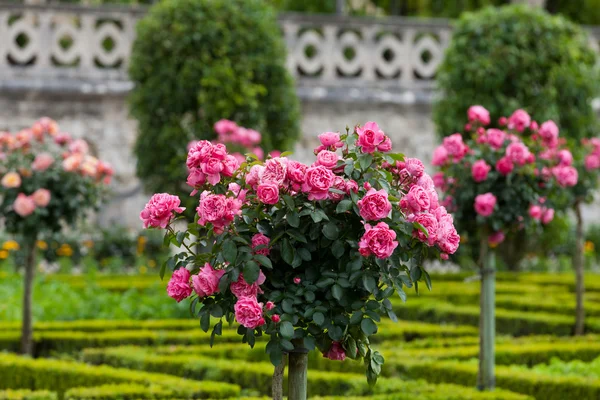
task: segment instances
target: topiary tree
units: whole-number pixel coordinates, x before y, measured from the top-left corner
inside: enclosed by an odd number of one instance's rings
[[[493,120],[503,115],[507,115],[521,106],[541,121],[553,119],[560,127],[565,136],[578,139],[591,136],[597,132],[597,118],[590,103],[599,93],[598,83],[600,75],[595,67],[596,55],[589,45],[587,36],[581,28],[561,17],[552,16],[540,9],[520,5],[497,8],[487,8],[475,13],[466,13],[457,23],[444,61],[438,71],[437,82],[441,96],[434,106],[434,119],[440,137],[462,131],[464,123],[464,111],[472,104],[480,104],[489,110]]]
[[[129,72],[135,87],[130,97],[131,113],[139,121],[139,135],[134,149],[138,158],[137,173],[148,191],[155,192],[159,190],[189,196],[189,187],[181,184],[185,176],[186,144],[195,139],[215,139],[213,124],[224,117],[246,126],[263,132],[261,144],[265,151],[290,147],[299,135],[299,107],[292,80],[285,67],[285,50],[273,9],[262,0],[165,0],[155,4],[137,26],[137,37],[132,50]]]

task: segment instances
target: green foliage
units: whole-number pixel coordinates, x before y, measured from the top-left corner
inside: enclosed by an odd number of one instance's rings
[[[541,122],[551,119],[556,122],[565,136],[572,138],[589,137],[596,133],[598,127],[596,115],[592,109],[591,100],[598,95],[598,73],[595,67],[596,55],[589,45],[588,38],[581,28],[561,17],[550,16],[544,11],[523,6],[509,6],[500,8],[487,8],[476,13],[465,13],[457,23],[444,61],[438,71],[438,87],[443,95],[434,107],[434,120],[441,137],[463,130],[465,110],[472,104],[480,104],[489,110],[493,120],[508,115],[521,106]]]
[[[238,386],[220,382],[206,381],[198,382],[167,375],[122,369],[105,366],[93,366],[75,362],[47,359],[31,359],[9,354],[0,354],[0,389],[29,388],[44,389],[57,392],[59,397],[63,397],[66,391],[74,387],[96,386],[114,383],[135,383],[145,385],[149,387],[156,386],[167,388],[173,392],[175,396],[201,398],[224,398],[239,395],[240,390]]]
[[[39,390],[40,391],[35,391],[23,389],[24,390],[0,390],[0,400],[57,400],[57,394],[52,392]]]
[[[299,135],[298,104],[292,81],[285,67],[285,49],[273,10],[261,0],[164,0],[156,3],[137,25],[137,38],[133,46],[130,64],[130,76],[135,84],[131,97],[131,112],[139,123],[139,135],[134,149],[138,159],[137,171],[148,191],[187,195],[191,190],[181,184],[185,174],[186,144],[193,139],[214,139],[213,124],[224,117],[245,126],[259,130],[262,134],[262,145],[265,151],[289,148]]]
[[[549,364],[538,364],[530,370],[546,375],[555,376],[570,376],[585,377],[595,379],[600,378],[600,357],[585,363],[585,359],[581,360],[574,360],[567,362],[557,357],[552,359]],[[521,370],[523,368],[515,367],[516,370]]]

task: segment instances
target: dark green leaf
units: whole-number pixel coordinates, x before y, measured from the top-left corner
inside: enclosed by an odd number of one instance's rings
[[[290,226],[297,228],[300,226],[300,218],[298,212],[294,210],[294,211],[289,212],[287,215],[287,222],[288,222]]]
[[[358,158],[359,164],[362,171],[366,171],[369,168],[373,161],[373,156],[367,153],[363,154],[361,154]]]
[[[299,248],[298,250],[297,248],[297,252],[302,259],[302,260],[307,261],[311,261],[312,257],[310,252],[308,249],[304,248]]]
[[[331,249],[332,253],[335,257],[339,259],[345,252],[344,244],[340,240],[336,240],[332,245]]]
[[[320,326],[324,323],[325,319],[324,315],[322,314],[323,313],[317,312],[313,314],[313,320],[316,324]]]
[[[286,205],[290,211],[294,211],[296,207],[295,204],[294,200],[291,196],[287,195],[283,195],[283,199]],[[288,215],[288,222],[289,220],[289,213]]]
[[[291,339],[294,335],[294,331],[292,323],[287,321],[284,321],[280,323],[279,329],[281,336],[287,339]]]
[[[235,264],[238,252],[236,244],[231,240],[227,240],[223,242],[222,248],[222,252],[223,258],[227,261],[232,264]]]
[[[307,243],[307,240],[304,234],[299,231],[295,229],[290,229],[286,231],[289,236],[303,243]]]
[[[336,207],[336,213],[343,213],[350,210],[351,209],[353,204],[351,200],[347,199],[346,199],[339,202]]]
[[[343,291],[342,287],[337,284],[334,284],[331,289],[332,291],[332,295],[335,299],[339,301],[341,300],[343,295]]]
[[[377,326],[374,321],[368,318],[364,318],[361,322],[361,329],[364,334],[368,336],[369,336],[376,333],[377,331]]]
[[[372,276],[364,274],[362,279],[364,288],[371,293],[375,292],[375,291],[377,287],[377,282]]]
[[[281,255],[283,259],[286,263],[291,265],[293,262],[294,258],[294,254],[295,252],[293,247],[287,238],[283,238],[281,244]]]
[[[323,226],[322,231],[325,237],[331,240],[334,240],[338,238],[339,234],[339,230],[337,226],[334,222],[330,222]]]
[[[331,278],[324,278],[326,277],[322,278],[316,283],[316,285],[318,288],[323,289],[330,286],[335,283],[335,280]]]
[[[272,263],[270,259],[267,256],[258,254],[256,255],[254,255],[254,259],[261,265],[267,268],[272,269]]]
[[[260,271],[259,265],[254,261],[249,261],[244,264],[244,265],[243,271],[244,279],[248,284],[253,284],[258,279]]]

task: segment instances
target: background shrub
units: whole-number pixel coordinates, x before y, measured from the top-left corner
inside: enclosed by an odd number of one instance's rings
[[[597,133],[597,118],[590,103],[598,93],[598,71],[595,67],[596,57],[589,45],[587,36],[581,28],[562,17],[551,16],[543,10],[519,6],[507,6],[499,8],[487,8],[475,13],[465,13],[457,23],[444,61],[438,71],[437,81],[441,96],[434,106],[434,119],[439,135],[443,136],[462,131],[468,107],[473,104],[481,104],[489,110],[493,120],[511,114],[516,108],[524,108],[541,122],[551,118],[561,127],[561,136],[576,138],[588,137]]]
[[[156,3],[137,25],[137,38],[133,46],[129,73],[136,86],[131,95],[131,113],[139,121],[139,133],[135,148],[138,159],[137,172],[148,191],[188,195],[191,189],[181,184],[185,177],[184,165],[186,144],[193,139],[214,139],[213,124],[221,118],[231,119],[241,125],[258,130],[263,134],[262,145],[264,150],[288,149],[299,135],[298,104],[292,80],[285,67],[286,52],[273,10],[264,0],[165,0]]]

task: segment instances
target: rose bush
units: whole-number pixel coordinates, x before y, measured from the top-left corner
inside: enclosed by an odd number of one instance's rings
[[[140,215],[145,227],[164,228],[165,210],[170,212],[164,242],[183,249],[164,264],[161,275],[167,267],[174,270],[167,293],[177,301],[191,296],[191,309],[205,331],[210,330],[211,316],[220,320],[213,327],[211,341],[222,332],[223,320],[239,323],[238,333],[253,347],[256,336],[270,336],[266,349],[274,365],[280,365],[283,354],[297,347],[318,348],[327,357],[336,360],[364,358],[368,380],[374,382],[380,372],[384,357],[371,348],[369,337],[376,332],[382,314],[396,320],[389,297],[396,292],[405,300],[405,288],[418,287],[422,281],[430,288],[430,280],[421,263],[429,249],[439,249],[443,257],[457,250],[459,239],[451,217],[440,203],[431,178],[425,171],[421,161],[391,153],[391,140],[373,121],[344,134],[327,132],[320,135],[321,145],[315,150],[316,160],[311,166],[289,159],[286,154],[261,161],[250,155],[239,166],[235,157],[228,170],[222,169],[214,180],[193,181],[193,190],[201,193],[196,218],[184,231],[176,231],[173,224],[181,211],[178,202],[163,194],[155,194]],[[203,171],[209,166],[229,158],[224,145],[200,140],[189,149],[187,166]],[[210,246],[210,251],[197,253],[195,245]]]

